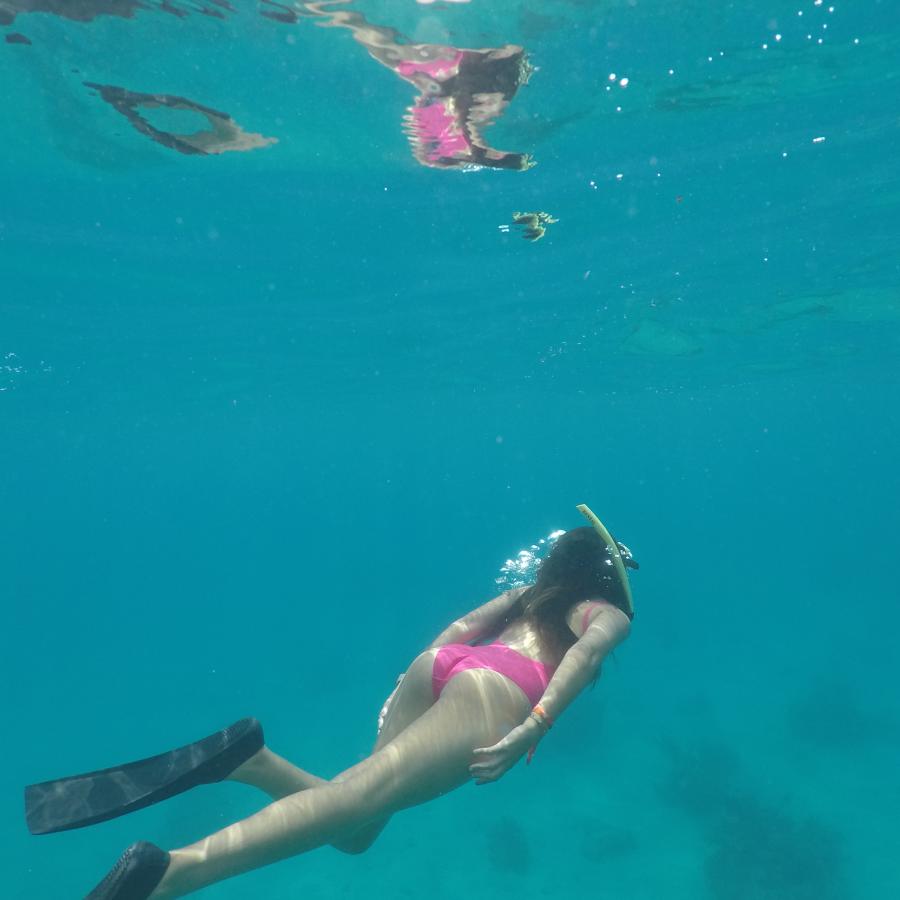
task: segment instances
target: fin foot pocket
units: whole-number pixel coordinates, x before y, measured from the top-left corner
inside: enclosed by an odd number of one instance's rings
[[[170,861],[169,853],[149,842],[142,841],[134,844],[127,848],[106,876],[87,896],[84,900],[147,900],[160,882],[168,868]]]

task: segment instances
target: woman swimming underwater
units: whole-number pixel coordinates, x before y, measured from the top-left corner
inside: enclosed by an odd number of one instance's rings
[[[605,657],[629,634],[633,608],[625,566],[637,568],[625,546],[616,543],[587,506],[578,507],[592,524],[563,534],[540,565],[534,585],[507,591],[452,623],[413,661],[384,706],[372,755],[328,781],[301,770],[265,747],[260,725],[251,718],[190,745],[139,762],[26,787],[26,817],[32,833],[47,833],[91,825],[155,803],[198,785],[228,779],[258,787],[274,799],[261,811],[191,845],[167,852],[146,841],[131,845],[87,900],[156,900],[179,897],[234,876],[328,844],[348,853],[360,853],[369,848],[394,812],[434,799],[474,778],[478,785],[497,780],[535,747],[581,690],[595,679]]]

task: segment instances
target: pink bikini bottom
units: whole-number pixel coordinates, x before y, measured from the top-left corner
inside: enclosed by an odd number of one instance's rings
[[[514,682],[525,694],[531,704],[536,704],[544,693],[554,670],[540,662],[529,658],[501,643],[493,643],[485,646],[473,646],[462,644],[450,644],[440,647],[433,663],[432,682],[435,699],[437,699],[450,679],[459,672],[469,669],[488,669],[499,673]]]

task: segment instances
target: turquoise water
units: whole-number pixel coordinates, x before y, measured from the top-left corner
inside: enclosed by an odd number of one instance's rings
[[[0,443],[6,722],[1,824],[8,898],[81,897],[131,840],[179,846],[258,808],[250,788],[220,785],[96,828],[34,839],[22,822],[23,784],[118,763],[194,739],[246,714],[263,720],[271,747],[311,771],[330,776],[366,755],[380,704],[409,659],[454,617],[488,598],[503,560],[552,530],[580,525],[574,504],[587,501],[638,557],[635,630],[595,689],[577,700],[528,768],[398,816],[369,854],[351,859],[328,849],[208,889],[209,898],[586,896],[636,900],[881,900],[900,892],[900,688],[896,667],[898,450],[900,15],[888,1],[702,3],[649,0],[420,6],[408,0],[348,7],[418,43],[468,48],[525,47],[535,71],[483,135],[491,147],[534,156],[531,170],[445,170],[416,161],[401,125],[417,90],[375,59],[350,30],[262,17],[255,6],[180,5],[181,17],[157,9],[70,1],[66,18],[0,2],[3,161],[0,200]],[[208,128],[198,104],[256,138],[244,152],[191,152],[157,139]],[[140,131],[89,82],[124,89],[156,134]],[[558,220],[540,241],[522,241],[513,211],[546,211]],[[147,94],[190,101],[150,107]]]

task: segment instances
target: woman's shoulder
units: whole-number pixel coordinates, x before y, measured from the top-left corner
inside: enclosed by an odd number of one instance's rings
[[[604,599],[598,597],[577,602],[567,612],[566,619],[568,626],[577,638],[581,637],[595,618],[606,610],[618,608]]]
[[[505,605],[509,609],[515,612],[520,610],[521,601],[529,586],[521,586],[508,589],[496,599]]]

